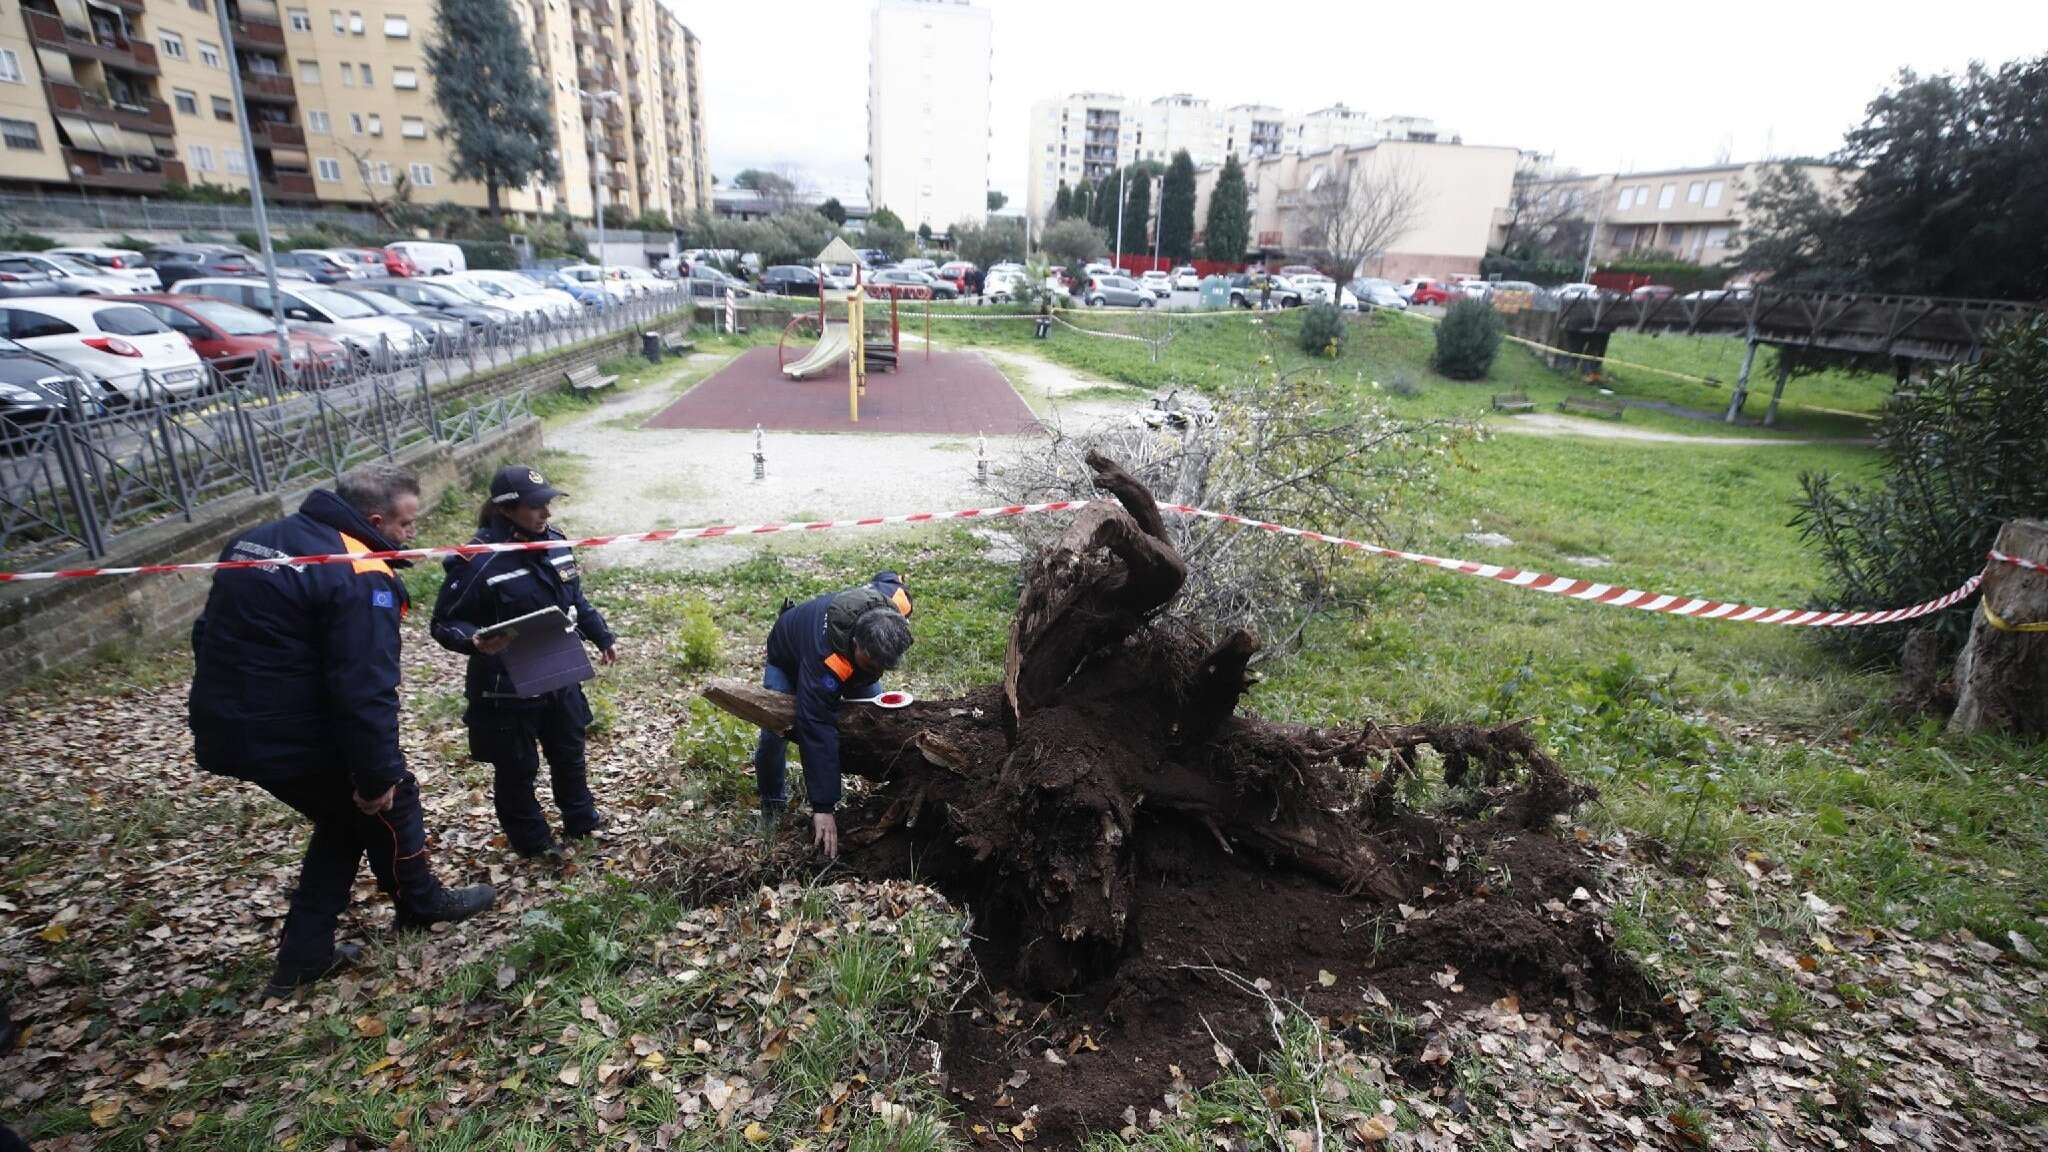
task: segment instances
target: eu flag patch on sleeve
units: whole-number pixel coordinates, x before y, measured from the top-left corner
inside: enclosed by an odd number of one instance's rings
[[[395,607],[395,600],[392,592],[387,589],[378,589],[373,591],[372,603],[374,607],[385,608]]]

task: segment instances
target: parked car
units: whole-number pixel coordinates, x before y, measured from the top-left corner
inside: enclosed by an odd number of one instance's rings
[[[431,316],[396,298],[371,289],[358,283],[337,289],[364,303],[381,316],[397,320],[411,328],[436,347],[461,340],[467,331],[467,325],[461,320]]]
[[[1679,300],[1704,303],[1726,300],[1735,301],[1747,300],[1752,294],[1752,289],[1745,285],[1722,289],[1699,290],[1679,296]]]
[[[1166,271],[1156,269],[1145,272],[1139,279],[1140,286],[1152,293],[1155,298],[1161,300],[1169,299],[1173,293],[1175,286],[1172,275]]]
[[[388,248],[374,250],[381,252],[385,268],[389,275],[395,277],[413,277],[421,274],[412,259],[402,252]]]
[[[599,302],[596,294],[601,294],[603,301],[622,302],[635,295],[633,287],[617,276],[601,279],[604,274],[596,264],[576,264],[557,269],[557,276],[584,288],[589,295],[560,283],[549,285],[569,292],[585,304]]]
[[[0,445],[53,419],[61,419],[69,404],[69,396],[75,392],[91,413],[100,406],[92,381],[63,362],[33,350],[10,339],[0,338]]]
[[[536,280],[521,273],[502,270],[473,270],[458,275],[460,281],[493,289],[524,311],[555,317],[574,315],[581,308],[575,298],[565,291],[544,286]]]
[[[935,262],[927,258],[913,257],[898,262],[895,266],[908,271],[919,271],[927,273],[934,273],[938,267]]]
[[[1129,277],[1114,275],[1095,275],[1090,277],[1083,298],[1087,305],[1093,307],[1110,306],[1144,308],[1154,308],[1156,301],[1151,292]]]
[[[684,281],[686,289],[693,298],[709,298],[722,300],[729,289],[737,298],[751,297],[753,290],[742,281],[709,264],[692,264],[688,278]]]
[[[1452,289],[1442,281],[1424,278],[1407,281],[1398,287],[1397,291],[1411,306],[1448,304],[1454,297]]]
[[[1675,294],[1675,290],[1672,286],[1659,284],[1645,284],[1634,289],[1630,294],[1630,299],[1634,301],[1661,301],[1669,299]]]
[[[504,323],[514,315],[509,310],[475,302],[444,282],[405,278],[389,278],[385,280],[366,283],[364,287],[405,302],[423,313],[441,318],[461,320],[472,329],[481,329]]]
[[[33,270],[39,271],[67,290],[60,295],[89,295],[108,296],[125,295],[142,290],[134,281],[104,272],[92,264],[66,256],[44,252],[0,252],[0,259],[24,263]]]
[[[356,266],[362,269],[366,278],[375,278],[391,275],[389,255],[384,249],[369,247],[348,247],[336,250],[346,254],[352,259]]]
[[[967,261],[952,261],[940,266],[934,274],[936,278],[953,285],[959,295],[970,295],[971,278],[978,270],[976,265]]]
[[[23,259],[12,259],[0,254],[0,299],[28,298],[58,295],[83,295],[87,293],[75,289],[67,290],[68,282],[54,280],[37,266]]]
[[[1028,273],[1019,265],[999,265],[992,268],[986,273],[983,286],[983,294],[993,303],[1007,303],[1023,299],[1028,295],[1029,282]]]
[[[907,287],[917,287],[925,289],[932,298],[944,300],[957,299],[959,292],[952,284],[937,279],[928,272],[904,268],[900,266],[876,271],[869,282],[888,290],[888,294],[896,294],[895,289]]]
[[[809,268],[795,265],[770,266],[762,272],[758,280],[759,290],[765,293],[786,296],[817,296],[820,291],[820,281],[816,272]]]
[[[1300,306],[1303,302],[1301,294],[1284,276],[1247,273],[1240,273],[1229,277],[1229,298],[1232,305],[1243,308],[1257,308],[1264,298],[1274,307],[1284,308]],[[1263,291],[1261,286],[1264,281],[1271,281],[1270,295]]]
[[[332,253],[316,249],[300,249],[275,254],[280,269],[289,266],[302,270],[316,283],[331,285],[361,279],[361,271]]]
[[[162,288],[168,289],[185,279],[197,277],[263,277],[264,271],[259,257],[237,246],[214,244],[178,244],[153,247],[144,256],[159,275]],[[311,280],[309,273],[281,262],[277,270],[280,279]]]
[[[1584,298],[1597,298],[1602,292],[1596,285],[1580,282],[1560,284],[1551,291],[1561,302]]]
[[[427,342],[408,325],[383,315],[351,294],[324,286],[309,284],[279,284],[278,293],[288,323],[346,345],[359,364],[368,365],[379,361],[387,352],[402,358],[423,353]],[[196,278],[178,283],[174,292],[222,299],[269,315],[273,299],[265,281],[246,278]]]
[[[1179,291],[1199,291],[1202,277],[1193,265],[1183,265],[1173,269],[1171,273],[1174,290]]]
[[[1310,273],[1283,277],[1300,296],[1303,303],[1328,303],[1337,302],[1339,289],[1335,282],[1321,273]]]
[[[580,304],[589,307],[605,307],[617,302],[617,295],[607,291],[597,281],[594,275],[587,281],[577,279],[558,269],[540,277],[540,283],[545,287],[566,292]]]
[[[1397,311],[1405,311],[1410,304],[1403,298],[1395,285],[1383,279],[1361,278],[1352,280],[1345,288],[1354,302],[1354,306],[1361,308],[1382,308]]]
[[[864,267],[872,270],[888,265],[890,261],[886,251],[877,248],[856,249],[856,255]]]
[[[1285,266],[1279,269],[1277,274],[1290,280],[1307,277],[1323,277],[1322,271],[1313,266],[1296,264]]]
[[[386,245],[386,253],[397,252],[414,266],[414,275],[448,275],[467,271],[466,258],[461,248],[454,244],[424,241],[401,241]]]
[[[140,306],[128,302],[86,297],[50,297],[0,302],[0,335],[70,365],[96,382],[109,399],[138,400],[150,395],[184,396],[197,391],[209,382],[200,358],[189,341]]]
[[[102,274],[129,281],[140,291],[156,291],[161,285],[160,275],[150,267],[141,252],[129,249],[101,247],[61,247],[47,250],[49,254],[65,256],[93,266]]]
[[[650,295],[667,289],[661,278],[646,268],[630,265],[617,265],[610,268],[611,273],[623,282],[638,295]]]
[[[131,299],[190,342],[195,350],[218,372],[232,380],[240,380],[263,357],[275,365],[280,364],[272,317],[237,304],[205,296],[171,293],[137,295]],[[340,343],[307,331],[287,332],[288,353],[296,369],[315,367],[331,371],[344,365],[349,351]]]

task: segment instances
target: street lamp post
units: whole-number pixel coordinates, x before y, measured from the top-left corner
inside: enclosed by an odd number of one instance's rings
[[[605,218],[604,155],[601,146],[600,132],[592,132],[591,145],[598,254],[597,261],[599,275],[600,307],[608,307],[610,303],[609,284],[606,266]],[[593,93],[577,87],[578,96],[590,99],[601,117],[602,104],[608,100],[617,100],[622,98],[617,90],[606,90]]]
[[[255,226],[258,235],[276,339],[279,370],[288,374],[293,371],[288,335],[278,283],[272,240],[268,229],[266,208],[257,158],[239,68],[239,54],[235,47],[227,0],[216,0],[215,7],[218,18],[219,32],[227,57],[226,63],[246,167]]]

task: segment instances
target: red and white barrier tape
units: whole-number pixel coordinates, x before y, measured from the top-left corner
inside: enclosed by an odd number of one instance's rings
[[[1198,507],[1161,502],[1161,510],[1306,539],[1369,554],[1421,564],[1587,602],[1693,618],[1816,627],[1845,627],[1897,623],[1943,610],[1975,593],[1984,575],[1980,572],[1941,598],[1905,608],[1848,612],[1773,608],[1648,591],[1547,574],[1416,553]],[[607,535],[557,541],[520,541],[244,560],[23,572],[0,572],[0,583],[116,576],[180,573],[377,560],[415,560],[563,547],[594,548],[623,543],[682,541],[920,523],[1002,518],[1064,511],[1082,506],[1086,501],[1053,502],[834,520],[710,526]],[[1989,559],[2035,570],[2048,570],[2047,566],[1992,550]]]
[[[2006,554],[1993,548],[1988,554],[1990,559],[2034,571],[2048,571],[2048,566],[2031,560]]]

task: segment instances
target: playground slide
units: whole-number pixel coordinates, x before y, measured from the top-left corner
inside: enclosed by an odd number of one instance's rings
[[[846,356],[849,350],[848,329],[845,324],[828,324],[816,345],[801,359],[784,367],[783,374],[792,379],[800,379],[822,372]]]

